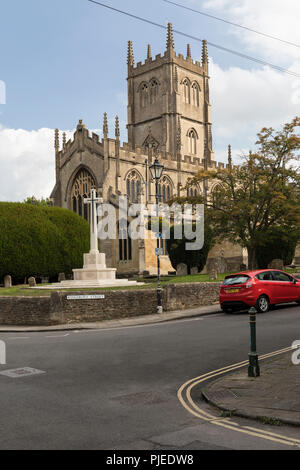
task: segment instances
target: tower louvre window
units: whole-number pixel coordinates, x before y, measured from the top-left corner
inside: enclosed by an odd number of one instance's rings
[[[198,86],[197,82],[194,82],[191,87],[192,97],[192,104],[195,106],[199,107],[199,84]]]
[[[195,155],[197,152],[197,135],[195,130],[193,129],[191,129],[188,133],[188,152]]]
[[[190,83],[188,79],[185,79],[183,82],[183,99],[184,103],[189,104],[190,104]]]
[[[140,101],[141,107],[146,107],[149,103],[149,88],[147,83],[143,83],[140,89]]]
[[[158,97],[159,85],[158,80],[156,79],[152,79],[150,83],[150,102],[151,104],[156,102]]]

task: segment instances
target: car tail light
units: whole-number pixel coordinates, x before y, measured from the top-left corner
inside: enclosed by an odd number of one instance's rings
[[[246,288],[250,288],[254,285],[253,284],[252,280],[250,280],[246,282],[245,287]]]

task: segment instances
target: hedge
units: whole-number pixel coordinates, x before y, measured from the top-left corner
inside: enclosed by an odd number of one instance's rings
[[[57,280],[58,273],[63,272],[70,274],[73,268],[78,268],[82,267],[84,253],[89,251],[89,225],[83,218],[68,210],[59,208],[37,206],[30,204],[0,202],[0,280],[7,274],[12,276],[14,282],[23,282],[24,278],[31,276],[39,277],[44,276],[48,277],[52,280]]]

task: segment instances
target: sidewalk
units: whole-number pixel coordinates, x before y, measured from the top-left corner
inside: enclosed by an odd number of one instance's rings
[[[291,351],[282,355],[266,360],[260,362],[260,366],[261,376],[256,378],[248,378],[248,373],[245,367],[238,372],[229,374],[211,383],[201,392],[209,402],[222,410],[234,415],[248,418],[257,419],[267,424],[276,424],[285,423],[300,426],[300,365],[294,365],[291,360],[292,353],[296,351]]]
[[[164,322],[181,319],[185,319],[219,313],[221,312],[219,304],[213,304],[215,305],[202,306],[195,309],[180,310],[169,312],[165,312],[161,314],[146,315],[128,318],[123,318],[98,322],[82,323],[73,323],[49,326],[20,326],[0,325],[0,333],[17,332],[28,332],[51,331],[90,329],[104,329],[126,327],[151,324]]]

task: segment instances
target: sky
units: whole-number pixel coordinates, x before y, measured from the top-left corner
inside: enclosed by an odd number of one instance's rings
[[[127,41],[132,40],[136,62],[145,60],[148,42],[152,47],[152,55],[165,52],[166,35],[164,30],[108,10],[85,0],[15,0],[11,2],[1,2],[0,53],[0,200],[21,201],[30,196],[49,197],[55,182],[54,143],[54,129],[58,128],[70,137],[80,118],[90,130],[101,131],[104,111],[108,113],[111,137],[114,136],[114,119],[117,114],[120,119],[122,141],[127,141],[126,123],[127,113]],[[215,160],[225,162],[228,144],[232,146],[233,159],[237,162],[243,153],[255,149],[256,135],[262,127],[271,126],[277,129],[300,113],[300,79],[288,75],[209,46],[213,132]],[[300,47],[291,46],[239,28],[184,10],[160,0],[101,0],[107,4],[161,24],[172,22],[175,29],[288,69],[300,74]],[[182,4],[300,45],[300,0],[223,0],[176,0]],[[201,43],[174,34],[176,52],[186,54],[186,43],[191,42],[193,60],[201,59]]]

